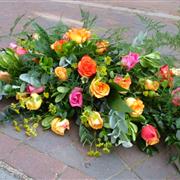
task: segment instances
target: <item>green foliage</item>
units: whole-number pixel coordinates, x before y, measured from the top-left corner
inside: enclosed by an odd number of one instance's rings
[[[81,15],[82,19],[81,20],[83,23],[83,27],[88,29],[92,28],[92,27],[94,24],[97,18],[97,16],[91,16],[89,12],[87,12],[82,9],[81,10]]]
[[[84,125],[80,124],[79,131],[80,141],[83,145],[88,144],[88,145],[92,145],[92,144],[94,140],[94,136],[92,134]]]
[[[0,54],[0,69],[4,71],[6,71],[11,75],[14,77],[17,77],[19,73],[20,74],[23,64],[19,57],[16,55],[14,51],[8,48],[6,49],[1,51]]]
[[[108,98],[108,103],[111,109],[112,109],[119,112],[130,112],[132,111],[126,104],[117,91],[114,91],[112,90]]]

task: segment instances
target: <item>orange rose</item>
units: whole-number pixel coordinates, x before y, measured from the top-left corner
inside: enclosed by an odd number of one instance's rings
[[[159,82],[157,81],[153,81],[148,79],[146,80],[145,81],[145,88],[146,90],[157,91],[159,87]]]
[[[64,36],[65,39],[71,40],[77,42],[79,44],[83,43],[91,37],[91,32],[84,28],[73,28],[71,29],[67,32],[66,33]]]
[[[67,72],[66,68],[62,67],[56,67],[55,69],[55,73],[58,78],[63,81],[66,81],[68,79]]]
[[[66,40],[62,40],[64,39],[56,41],[51,45],[51,49],[55,50],[57,52],[61,52],[62,50],[62,45],[68,41]]]
[[[140,116],[143,112],[144,106],[143,102],[139,99],[136,99],[132,97],[130,97],[126,99],[126,104],[131,108],[133,112],[132,112],[129,114],[133,117],[137,117]]]
[[[94,111],[93,110],[90,114],[90,116],[88,118],[88,122],[90,126],[91,127],[93,127],[91,128],[98,130],[96,129],[101,129],[103,126],[103,120],[98,112]]]
[[[5,81],[7,83],[9,83],[11,81],[11,77],[9,73],[8,72],[0,71],[0,80]]]
[[[120,86],[121,87],[127,90],[129,90],[129,88],[131,84],[131,79],[129,75],[126,75],[124,78],[118,75],[114,78],[114,82]]]
[[[59,118],[55,118],[51,123],[51,130],[55,133],[59,135],[63,136],[66,129],[70,130],[68,129],[70,129],[69,122],[67,119],[65,119],[61,121],[61,119]]]
[[[97,48],[96,51],[99,55],[102,55],[106,50],[107,52],[107,47],[109,46],[109,42],[104,40],[102,41],[100,41],[96,43]]]
[[[97,98],[102,98],[109,95],[110,89],[109,85],[105,83],[100,81],[100,79],[96,79],[97,78],[93,79],[93,80],[90,85],[90,93]]]
[[[78,67],[78,72],[81,76],[90,77],[95,74],[96,74],[96,70],[97,66],[96,68],[96,63],[92,58],[87,55],[85,55],[85,57],[84,55],[80,61],[79,60]]]

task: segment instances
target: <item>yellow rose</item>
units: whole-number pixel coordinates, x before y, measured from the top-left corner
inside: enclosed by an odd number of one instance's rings
[[[157,81],[153,81],[148,79],[146,80],[145,81],[145,88],[146,90],[157,91],[159,87],[159,82]]]
[[[66,81],[68,79],[67,72],[66,68],[62,67],[56,67],[55,69],[55,73],[58,78],[63,81]]]
[[[8,83],[11,81],[11,77],[9,73],[8,72],[0,71],[0,80],[4,81]]]
[[[69,122],[67,119],[65,119],[61,121],[61,119],[59,118],[55,118],[51,123],[51,130],[55,133],[59,135],[63,136],[66,129],[70,130],[68,129],[70,129]]]
[[[42,100],[41,96],[36,93],[32,93],[28,100],[25,102],[25,104],[28,110],[37,110],[41,107],[42,101]]]
[[[22,101],[26,99],[27,99],[28,95],[26,92],[22,93],[21,92],[17,92],[16,95],[16,100]]]
[[[98,130],[96,129],[101,129],[103,126],[103,120],[98,112],[94,111],[92,111],[89,116],[88,118],[88,122],[90,126],[91,127],[93,127],[91,128]]]
[[[100,81],[100,79],[98,79],[94,78],[91,83],[90,86],[90,93],[97,98],[102,98],[109,95],[110,89],[109,85],[105,83]]]
[[[108,45],[109,47],[109,42],[104,40],[102,41],[100,41],[96,43],[97,48],[96,51],[99,55],[102,55],[106,50],[107,52]]]
[[[66,33],[64,36],[65,39],[71,40],[77,42],[79,44],[83,43],[91,37],[91,32],[84,28],[73,28],[71,29],[67,32]]]
[[[132,112],[129,114],[133,117],[139,117],[143,112],[144,106],[143,102],[139,99],[136,99],[132,97],[130,97],[126,99],[126,104],[131,108],[133,112]]]

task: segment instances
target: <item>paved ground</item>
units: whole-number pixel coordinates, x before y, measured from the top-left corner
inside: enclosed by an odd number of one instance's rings
[[[174,180],[180,177],[174,166],[167,164],[168,158],[168,150],[162,145],[160,145],[161,152],[157,154],[153,157],[149,157],[141,152],[135,147],[131,149],[125,149],[120,147],[114,150],[112,154],[103,156],[99,158],[93,158],[87,157],[85,148],[79,143],[77,127],[74,125],[65,137],[60,137],[53,134],[49,131],[45,132],[40,129],[38,138],[28,138],[21,133],[17,134],[9,123],[0,127],[0,180],[28,179],[48,180],[59,179],[114,179],[112,180],[151,179],[157,180],[164,179]],[[118,0],[114,1],[76,1],[46,0],[42,1],[36,0],[15,0],[17,1],[0,0],[0,36],[7,33],[12,24],[14,19],[19,15],[26,13],[26,17],[34,17],[39,16],[38,21],[47,27],[57,22],[60,18],[73,26],[81,26],[79,7],[80,6],[99,16],[97,23],[99,29],[112,27],[125,26],[130,28],[130,32],[128,38],[131,39],[137,32],[143,28],[140,22],[134,14],[138,12],[142,15],[147,15],[168,24],[168,30],[174,31],[173,23],[179,18],[177,11],[180,4],[179,0],[172,0],[142,1],[138,0],[130,1],[122,1]],[[1,47],[7,45],[8,41],[4,40],[0,42]],[[1,110],[8,101],[2,101],[0,105]]]

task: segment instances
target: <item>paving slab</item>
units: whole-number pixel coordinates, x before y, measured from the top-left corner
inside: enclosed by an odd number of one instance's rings
[[[0,160],[2,160],[9,156],[10,153],[14,151],[12,150],[15,150],[20,143],[20,141],[18,141],[9,137],[8,136],[1,133],[0,134]]]
[[[5,159],[3,160],[7,163],[10,164],[17,169],[24,172],[24,173],[33,178],[40,180],[53,180],[57,178],[57,176],[63,172],[67,166],[61,162],[55,159],[53,159],[46,155],[42,153],[37,151],[26,145],[21,145],[16,149]]]

